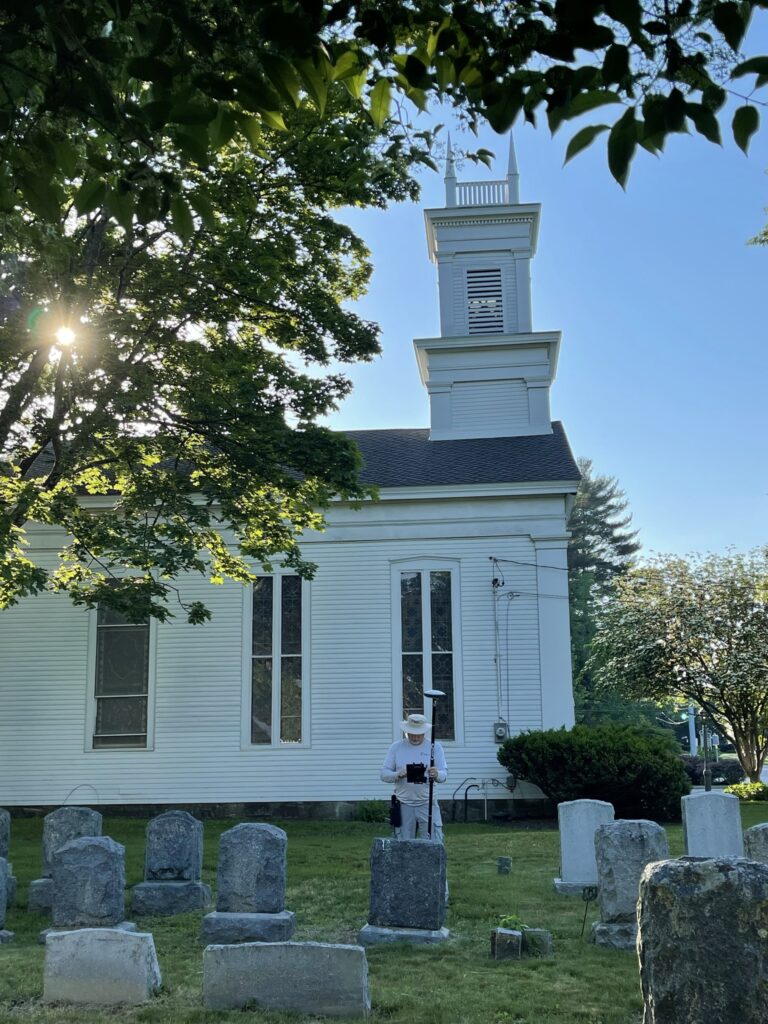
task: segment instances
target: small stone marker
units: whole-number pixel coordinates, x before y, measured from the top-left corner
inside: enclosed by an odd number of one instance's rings
[[[238,945],[209,945],[203,953],[203,1004],[210,1009],[238,1009],[254,1004],[260,1009],[310,1015],[313,1019],[319,1015],[367,1018],[370,1008],[366,951],[359,946],[318,943],[277,943],[250,943]]]
[[[645,1003],[644,1024],[700,1024],[705,1021],[739,1024],[765,1024],[767,1019],[768,981],[764,968],[768,960],[768,865],[734,858],[701,859],[684,858],[648,865],[640,882],[638,955],[640,960],[641,987]]]
[[[511,874],[512,861],[512,857],[497,857],[497,874]]]
[[[595,831],[600,825],[614,821],[614,808],[610,803],[596,800],[575,800],[558,804],[558,824],[560,837],[561,877],[554,880],[554,888],[559,894],[580,896],[584,887],[596,885],[598,881],[594,842]]]
[[[88,808],[73,806],[63,806],[45,816],[43,827],[43,863],[42,878],[32,881],[29,887],[28,908],[33,911],[42,912],[51,910],[53,898],[52,863],[54,853],[62,846],[71,840],[86,836],[100,836],[102,829],[102,815]]]
[[[648,863],[668,859],[669,853],[666,831],[655,822],[647,820],[622,820],[599,826],[595,833],[594,841],[598,874],[598,892],[601,920],[592,925],[592,941],[598,945],[619,949],[635,950],[637,932],[636,916],[640,878]]]
[[[146,830],[145,863],[145,881],[135,886],[132,893],[132,908],[135,914],[173,915],[203,908],[211,901],[210,888],[201,882],[203,843],[203,824],[187,812],[177,810],[162,814],[150,821]]]
[[[712,791],[689,794],[681,799],[685,852],[689,856],[710,858],[717,857],[744,857],[744,849],[739,800],[735,795]]]
[[[416,943],[444,941],[450,935],[443,925],[445,914],[446,853],[443,844],[416,840],[404,840],[377,838],[373,843],[371,854],[370,908],[368,922],[359,934],[359,940],[364,946],[382,942],[407,941]]]
[[[768,864],[768,822],[759,824],[748,829],[744,833],[745,856],[750,860],[763,863]]]
[[[58,850],[53,859],[53,925],[58,928],[97,927],[113,927],[124,920],[124,890],[125,884],[124,847],[108,837],[85,837],[70,841]]]
[[[132,933],[116,929],[99,928],[51,933],[46,942],[43,1001],[95,1005],[140,1004],[149,1000],[160,987],[161,977],[152,935],[148,933]]]
[[[552,933],[545,929],[533,928],[524,928],[522,931],[522,952],[524,956],[539,957],[546,957],[552,955],[554,951]]]
[[[523,935],[522,931],[498,927],[491,932],[491,953],[494,959],[521,959]]]
[[[206,943],[231,943],[288,940],[294,932],[294,914],[285,909],[287,835],[283,830],[271,825],[258,823],[243,823],[221,834],[217,878],[218,889],[216,911],[203,918],[202,937]]]
[[[0,808],[0,858],[7,860],[5,899],[7,908],[14,905],[17,886],[17,881],[12,872],[12,866],[8,860],[9,856],[10,839],[11,819],[10,812],[4,809]]]
[[[7,909],[7,895],[8,863],[5,858],[0,857],[0,944],[12,941],[15,934],[5,929],[5,921]]]

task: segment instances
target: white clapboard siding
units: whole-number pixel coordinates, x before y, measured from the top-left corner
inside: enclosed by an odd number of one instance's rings
[[[465,776],[504,779],[491,729],[501,713],[514,731],[540,727],[542,719],[535,553],[530,532],[564,532],[562,498],[519,498],[454,502],[404,502],[399,513],[393,502],[371,505],[353,514],[342,508],[326,535],[307,538],[308,557],[319,566],[310,588],[310,732],[306,746],[248,746],[243,743],[243,691],[248,671],[243,648],[251,626],[244,619],[243,590],[237,585],[212,586],[200,577],[187,577],[182,584],[184,600],[202,599],[212,610],[212,621],[199,627],[186,624],[181,608],[172,622],[152,625],[153,749],[144,750],[87,750],[86,724],[89,695],[89,627],[93,613],[74,607],[64,596],[41,595],[0,613],[0,805],[53,805],[65,802],[120,804],[349,800],[388,797],[378,773],[385,751],[394,738],[392,623],[392,565],[397,559],[449,559],[459,569],[462,663],[458,681],[463,697],[462,742],[446,743],[451,781],[440,789],[446,799]],[[525,564],[504,564],[504,586],[497,595],[501,654],[501,707],[495,663],[491,556]]]
[[[512,433],[517,429],[530,426],[527,387],[523,379],[488,381],[459,381],[454,384],[451,393],[451,428],[457,431],[483,429],[489,432],[497,430],[501,433]]]

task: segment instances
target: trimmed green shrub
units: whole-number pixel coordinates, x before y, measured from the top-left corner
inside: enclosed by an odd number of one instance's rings
[[[745,773],[739,762],[732,760],[721,760],[717,762],[710,760],[709,765],[713,785],[731,785],[739,783],[745,778]],[[687,774],[694,785],[704,785],[704,758],[697,756],[683,755],[681,759]]]
[[[741,800],[754,801],[768,801],[768,785],[761,782],[751,783],[736,784],[725,787],[724,792],[735,795]]]
[[[525,733],[506,740],[497,753],[500,763],[519,778],[535,784],[555,803],[579,799],[597,799],[613,803],[617,818],[648,818],[661,821],[679,820],[681,815],[680,798],[690,792],[691,785],[679,756],[672,751],[667,740],[635,727],[606,725],[595,727],[576,725],[571,730],[561,729]]]

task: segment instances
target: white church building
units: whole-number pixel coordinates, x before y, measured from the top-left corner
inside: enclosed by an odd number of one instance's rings
[[[438,707],[437,734],[445,748],[450,777],[438,795],[447,800],[464,779],[490,797],[501,797],[506,774],[497,761],[498,744],[511,733],[573,725],[566,552],[567,520],[580,476],[561,425],[551,419],[549,397],[557,366],[561,332],[533,330],[529,268],[537,246],[540,206],[520,201],[513,152],[506,180],[459,183],[449,155],[444,208],[425,210],[429,254],[438,271],[440,336],[414,340],[415,364],[429,400],[429,427],[352,431],[364,458],[363,481],[378,486],[380,496],[357,510],[338,502],[328,511],[326,532],[304,536],[304,553],[319,568],[310,582],[278,569],[249,589],[233,583],[215,587],[192,575],[181,580],[185,598],[204,600],[214,616],[206,625],[123,621],[112,613],[75,608],[65,596],[40,595],[0,613],[0,806],[109,805],[281,805],[280,812],[318,813],[334,804],[389,797],[378,770],[406,712],[432,710],[422,692],[434,686],[447,694]],[[33,558],[52,565],[63,538],[48,528],[30,526]]]

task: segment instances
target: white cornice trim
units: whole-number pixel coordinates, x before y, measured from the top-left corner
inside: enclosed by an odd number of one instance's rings
[[[447,500],[468,498],[566,494],[576,493],[578,486],[578,480],[557,480],[559,481],[449,485],[424,485],[420,486],[379,488],[378,495],[378,502],[412,500]]]
[[[435,263],[436,247],[435,226],[469,226],[480,223],[495,223],[499,224],[512,223],[532,223],[530,242],[530,256],[535,255],[537,248],[541,204],[508,204],[446,207],[424,209],[429,257]]]
[[[549,351],[550,371],[550,380],[555,380],[562,333],[558,330],[544,332],[512,333],[481,335],[476,334],[459,336],[420,338],[413,339],[413,343],[422,384],[426,387],[428,378],[428,351],[451,351],[484,348],[505,348],[539,346],[547,346]],[[521,372],[523,378],[526,374]]]

